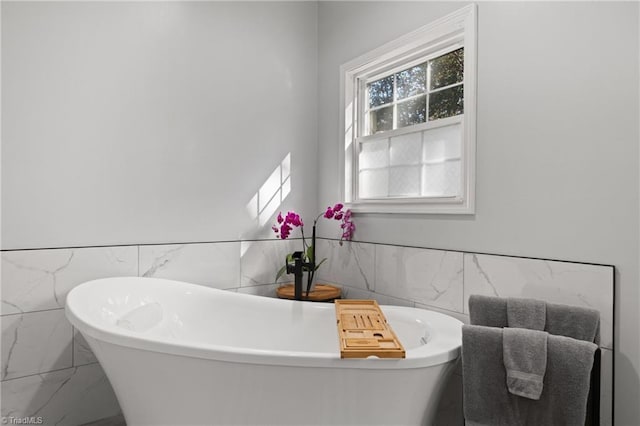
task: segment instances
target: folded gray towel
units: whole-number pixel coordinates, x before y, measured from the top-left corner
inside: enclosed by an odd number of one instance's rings
[[[462,331],[463,344],[462,349],[463,389],[465,420],[472,424],[499,426],[551,425],[584,426],[590,376],[594,353],[597,348],[596,344],[559,336],[549,335],[547,341],[547,365],[544,381],[544,389],[539,400],[523,398],[509,393],[505,385],[506,379],[503,356],[503,330],[498,328],[464,325]]]
[[[546,303],[546,318],[544,330],[553,335],[560,335],[590,342],[595,341],[599,331],[599,312],[594,309],[558,304]],[[475,295],[471,295],[469,299],[470,324],[497,327],[508,327],[507,310],[507,300],[503,298]]]
[[[507,298],[507,319],[508,327],[536,330],[544,330],[546,321],[546,302],[534,299],[516,298]]]
[[[507,320],[507,304],[506,299],[479,295],[471,295],[468,302],[470,318],[471,324],[493,327],[506,327],[508,323]]]
[[[547,365],[547,332],[517,328],[503,328],[503,356],[506,373],[506,383],[509,393],[538,401],[543,390],[543,381]]]
[[[598,336],[600,315],[598,311],[594,309],[558,304],[546,303],[546,325],[545,330],[554,335],[560,335],[590,342],[594,342]]]

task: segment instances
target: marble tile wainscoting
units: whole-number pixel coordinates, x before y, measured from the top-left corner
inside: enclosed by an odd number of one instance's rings
[[[6,251],[2,253],[2,302],[1,306],[2,346],[2,419],[32,417],[44,424],[79,425],[95,419],[117,415],[120,409],[109,383],[83,339],[73,329],[64,314],[65,295],[76,285],[91,279],[113,276],[129,276],[138,274],[138,247],[97,248]]]
[[[2,389],[1,417],[19,419],[26,417],[41,418],[43,425],[64,425],[75,426],[118,415],[120,409],[110,384],[86,342],[65,318],[64,309],[66,295],[75,286],[89,280],[117,276],[142,276],[174,279],[222,289],[260,295],[271,295],[275,293],[275,266],[284,262],[286,253],[295,247],[297,240],[285,241],[269,240],[134,246],[15,250],[2,250],[1,315],[2,339]]]
[[[74,330],[64,316],[65,295],[75,286],[91,279],[115,276],[144,276],[174,279],[227,290],[273,297],[278,283],[274,283],[275,273],[283,263],[286,254],[297,248],[300,242],[294,239],[177,244],[2,251],[2,417],[42,417],[43,424],[78,425],[118,415],[120,410],[108,380],[81,335]],[[600,310],[602,317],[601,346],[603,350],[602,386],[602,424],[611,424],[613,312],[613,267],[609,266],[521,258],[356,242],[340,245],[334,240],[318,239],[318,257],[327,257],[327,261],[319,271],[319,280],[341,286],[346,298],[373,298],[384,304],[406,305],[440,311],[468,322],[467,301],[470,294],[535,297],[555,302],[591,306]],[[439,410],[437,421],[439,425],[462,425],[462,381],[458,370],[449,384]],[[291,277],[283,276],[281,282],[291,281]]]
[[[541,299],[549,302],[588,307],[599,310],[601,319],[599,345],[602,352],[600,421],[603,426],[612,424],[613,406],[613,334],[614,266],[574,262],[451,251],[361,242],[344,243],[341,247],[338,241],[323,239],[318,244],[317,255],[328,259],[319,272],[319,280],[341,286],[345,298],[372,298],[383,304],[410,306],[443,312],[469,324],[468,301],[470,294],[504,297],[520,297]],[[462,425],[462,383],[459,369],[450,383],[440,408],[439,424]]]

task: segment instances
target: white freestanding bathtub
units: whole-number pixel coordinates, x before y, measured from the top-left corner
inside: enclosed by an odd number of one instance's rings
[[[73,289],[67,297],[66,314],[71,323],[84,335],[110,380],[129,426],[144,425],[356,425],[416,425],[431,424],[444,385],[459,354],[461,342],[461,322],[449,316],[421,309],[387,306],[381,307],[406,350],[406,359],[340,359],[334,305],[274,299],[230,292],[175,281],[134,277],[104,279],[87,282]]]

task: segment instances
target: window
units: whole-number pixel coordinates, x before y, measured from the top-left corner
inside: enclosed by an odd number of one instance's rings
[[[366,83],[364,106],[364,134],[368,135],[427,122],[440,119],[463,114],[463,92],[464,47],[460,48],[402,70]]]
[[[448,213],[474,213],[475,113],[475,5],[470,5],[439,20],[344,65],[341,70],[341,89],[344,94],[344,115],[342,119],[344,134],[344,198],[355,212]]]

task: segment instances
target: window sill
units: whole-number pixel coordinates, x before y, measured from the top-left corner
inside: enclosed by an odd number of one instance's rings
[[[355,213],[413,214],[451,214],[470,215],[475,214],[475,206],[467,201],[459,199],[445,198],[441,198],[436,200],[432,199],[428,201],[421,199],[409,199],[360,201],[358,202],[346,203],[346,207]]]

